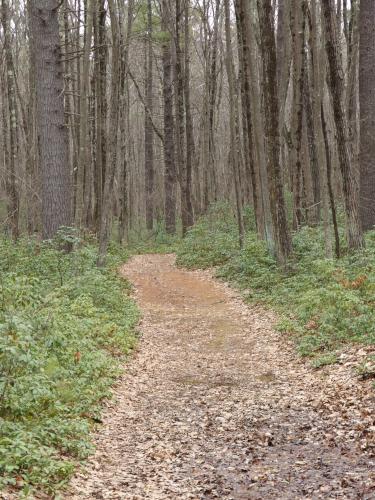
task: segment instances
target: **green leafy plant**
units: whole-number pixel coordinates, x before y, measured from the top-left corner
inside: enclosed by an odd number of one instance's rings
[[[85,245],[70,231],[45,244],[27,240],[15,244],[0,239],[0,250],[2,257],[0,264],[0,487],[13,486],[27,492],[33,487],[43,488],[52,493],[70,477],[77,461],[84,459],[92,450],[89,434],[92,425],[100,419],[101,401],[110,395],[110,386],[119,373],[123,361],[136,343],[135,325],[138,319],[138,310],[128,295],[129,286],[117,273],[118,266],[127,256],[112,243],[107,266],[101,270],[96,267],[97,248],[93,245]],[[62,248],[68,242],[77,249],[69,254]]]

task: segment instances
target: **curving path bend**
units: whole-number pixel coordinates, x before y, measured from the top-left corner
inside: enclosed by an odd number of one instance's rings
[[[375,499],[375,457],[371,457],[369,440],[374,399],[369,387],[362,388],[358,398],[358,383],[345,366],[334,375],[328,370],[315,372],[297,358],[286,339],[272,329],[274,318],[261,308],[245,306],[236,293],[204,272],[192,272],[176,268],[173,255],[148,255],[133,257],[121,271],[135,285],[135,295],[144,315],[140,326],[142,337],[138,350],[126,367],[124,375],[115,388],[115,399],[108,403],[103,423],[96,437],[97,450],[86,468],[75,476],[64,498],[71,499],[155,500],[244,499]]]

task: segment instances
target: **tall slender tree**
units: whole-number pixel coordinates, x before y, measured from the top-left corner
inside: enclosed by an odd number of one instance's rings
[[[161,17],[163,34],[162,45],[163,83],[163,103],[164,125],[164,163],[165,167],[164,178],[165,200],[164,207],[166,231],[170,234],[176,233],[176,175],[175,152],[175,126],[173,112],[173,88],[172,65],[172,38],[171,34],[172,30],[171,24],[172,20],[171,10],[168,4],[168,0],[162,0],[161,11]]]
[[[359,191],[358,180],[353,167],[354,156],[349,139],[348,125],[344,105],[344,84],[343,71],[341,59],[341,49],[338,31],[335,4],[334,0],[324,0],[322,4],[323,21],[325,32],[326,48],[328,61],[329,77],[329,84],[332,100],[333,112],[336,126],[339,160],[343,183],[343,192],[347,225],[348,241],[349,247],[353,249],[360,248],[364,244],[359,214]]]
[[[6,183],[8,199],[8,218],[12,236],[15,241],[19,237],[19,198],[17,186],[16,173],[18,130],[18,125],[16,103],[16,91],[15,72],[13,62],[11,37],[10,28],[10,20],[8,0],[2,0],[1,9],[1,17],[4,35],[4,45],[6,64],[6,84],[8,108],[9,138],[9,153],[6,177]]]
[[[121,60],[120,51],[120,38],[118,12],[117,5],[114,0],[108,0],[108,4],[111,23],[112,47],[112,64],[111,87],[109,119],[109,130],[111,131],[108,142],[107,161],[107,166],[103,194],[103,202],[100,225],[99,238],[99,248],[98,265],[100,266],[104,264],[111,233],[112,216],[113,196],[112,192],[115,178],[117,162],[118,139],[119,117],[119,108],[118,104],[119,100],[120,82],[120,64]]]
[[[146,197],[146,225],[148,230],[152,230],[153,226],[154,212],[154,134],[152,122],[154,101],[153,92],[153,55],[152,38],[153,34],[152,11],[152,5],[151,0],[147,0],[147,34],[145,42],[145,88],[146,92],[145,103],[147,107],[147,113],[145,110],[145,175]]]
[[[244,238],[244,228],[242,210],[242,203],[240,191],[240,162],[239,139],[238,96],[235,83],[235,70],[233,60],[233,55],[231,31],[230,8],[229,0],[224,0],[225,33],[226,43],[226,64],[229,94],[230,118],[230,151],[229,155],[231,168],[233,175],[233,180],[236,203],[236,210],[239,235],[240,248],[243,246]]]
[[[186,196],[187,218],[186,223],[187,227],[191,227],[194,222],[194,217],[192,199],[192,180],[193,168],[195,164],[195,144],[193,130],[193,126],[191,106],[190,78],[191,74],[190,69],[191,48],[190,41],[190,0],[185,0],[184,17],[184,84],[185,125],[186,129],[186,188],[185,186]]]
[[[277,81],[276,46],[274,32],[274,18],[271,0],[257,0],[258,8],[260,28],[261,52],[263,63],[264,89],[264,101],[266,142],[267,154],[267,168],[270,203],[274,234],[275,234],[275,255],[280,263],[285,264],[291,251],[291,241],[287,221],[281,171],[280,158],[279,115],[278,102]]]

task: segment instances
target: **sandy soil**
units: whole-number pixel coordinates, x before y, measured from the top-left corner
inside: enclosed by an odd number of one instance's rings
[[[287,339],[273,330],[274,317],[263,309],[246,307],[236,293],[204,272],[189,272],[175,268],[173,255],[150,255],[133,257],[121,272],[134,283],[136,298],[144,314],[140,327],[142,336],[137,352],[126,367],[124,375],[115,388],[115,396],[106,409],[103,423],[96,437],[97,450],[86,468],[75,475],[65,499],[163,499],[168,500],[197,499],[375,499],[374,394],[370,382],[361,382],[354,376],[351,352],[343,353],[341,366],[315,371],[297,357]]]

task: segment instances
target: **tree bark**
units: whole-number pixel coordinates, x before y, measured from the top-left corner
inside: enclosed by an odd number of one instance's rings
[[[319,174],[321,194],[324,235],[326,253],[327,257],[332,257],[332,246],[331,227],[329,209],[329,197],[327,179],[327,155],[326,155],[322,124],[322,107],[326,76],[326,61],[324,45],[319,43],[320,38],[318,29],[320,22],[318,25],[318,4],[317,0],[312,0],[311,5],[311,32],[310,37],[311,63],[313,76],[312,77],[312,86],[311,90],[312,96],[314,133],[316,144],[317,159],[319,167]]]
[[[163,109],[164,125],[164,163],[165,167],[164,176],[165,202],[164,201],[165,223],[167,234],[174,234],[176,230],[176,177],[175,148],[174,144],[175,138],[175,126],[173,112],[173,91],[172,62],[171,13],[168,4],[168,0],[162,0],[162,27],[164,39],[162,46],[163,82],[163,95],[164,105]]]
[[[344,78],[341,60],[340,42],[337,30],[337,21],[335,13],[335,4],[334,0],[325,0],[322,4],[322,9],[325,34],[329,73],[329,83],[337,134],[337,138],[340,166],[343,182],[343,189],[348,237],[348,245],[350,249],[356,249],[362,247],[364,244],[359,214],[359,192],[357,180],[351,164],[353,157],[350,145],[347,120],[344,108],[343,97],[344,99]]]
[[[293,112],[292,119],[292,142],[293,146],[292,155],[292,170],[291,174],[293,187],[294,213],[294,224],[295,228],[299,228],[302,223],[302,139],[303,117],[303,102],[304,68],[303,59],[305,32],[305,0],[292,0],[291,11],[291,27],[293,55],[293,72],[292,76],[293,86],[293,101],[292,108]]]
[[[129,95],[129,78],[128,71],[129,61],[130,41],[133,24],[133,20],[134,0],[129,0],[128,5],[126,33],[123,24],[122,14],[120,14],[120,32],[121,52],[120,75],[120,147],[119,190],[119,216],[118,239],[120,244],[127,240],[129,223],[128,218],[128,202],[129,158],[128,146],[129,146],[128,136],[130,132],[129,127],[130,102]],[[120,13],[122,12],[120,6]]]
[[[107,107],[108,109],[106,90],[107,52],[106,29],[105,21],[106,17],[105,0],[97,0],[97,5],[94,26],[94,40],[96,49],[94,53],[95,104],[95,154],[94,177],[94,191],[95,195],[94,216],[97,231],[99,233],[103,200],[103,193],[105,178],[106,162],[107,124]]]
[[[235,72],[233,60],[233,55],[231,35],[230,10],[229,0],[224,0],[225,22],[226,52],[226,64],[229,93],[230,132],[230,154],[231,168],[233,175],[235,193],[237,221],[238,225],[240,247],[242,248],[244,241],[244,227],[242,211],[242,204],[240,192],[240,180],[239,135],[239,130],[237,109],[238,97],[235,84]]]
[[[361,0],[360,5],[359,23],[360,37],[359,62],[359,88],[360,110],[360,209],[362,226],[364,230],[374,229],[375,223],[375,111],[375,5],[374,0]]]
[[[181,41],[181,27],[184,11],[180,0],[176,0],[176,13],[175,36],[175,50],[176,54],[175,61],[175,76],[176,116],[177,155],[178,170],[181,193],[181,206],[182,234],[184,235],[193,222],[191,198],[186,160],[185,147],[186,149],[184,102],[184,79],[182,63],[183,59]]]
[[[146,197],[146,226],[148,230],[153,230],[154,208],[154,134],[152,122],[153,110],[153,60],[152,37],[153,28],[152,23],[152,7],[151,0],[147,0],[147,36],[145,48],[145,90],[145,101],[147,108],[147,112],[145,109],[145,175]]]
[[[93,4],[94,0],[87,0],[86,5],[86,20],[84,37],[83,60],[80,87],[80,120],[79,143],[79,152],[77,169],[75,218],[77,227],[84,227],[86,220],[87,198],[86,192],[89,188],[88,183],[88,172],[91,166],[90,157],[90,146],[88,130],[89,118],[89,110],[90,74],[90,66],[91,46],[93,27]]]
[[[112,64],[111,87],[109,125],[110,132],[108,140],[108,157],[103,196],[103,203],[99,236],[99,248],[98,265],[103,266],[110,238],[112,219],[113,189],[117,160],[118,135],[119,117],[119,97],[120,63],[121,59],[120,52],[120,45],[118,15],[116,5],[114,0],[108,0],[108,4],[111,22],[112,46]]]
[[[43,234],[44,239],[52,238],[62,226],[70,226],[72,222],[71,197],[71,181],[70,177],[67,135],[64,114],[64,88],[59,31],[58,14],[59,2],[55,0],[36,0],[31,3],[30,29],[32,49],[35,57],[35,76],[37,127],[40,155],[41,182]]]
[[[291,242],[287,222],[282,180],[280,160],[279,121],[277,82],[276,48],[274,32],[274,21],[271,0],[257,0],[260,26],[260,43],[263,62],[265,125],[265,130],[267,154],[267,168],[270,202],[273,226],[273,230],[275,235],[275,255],[277,259],[281,264],[285,265],[291,252]]]
[[[7,98],[9,117],[8,116],[9,130],[9,161],[7,165],[6,182],[8,201],[8,222],[13,240],[17,240],[19,236],[19,198],[16,179],[17,147],[18,125],[17,121],[16,98],[16,88],[15,75],[13,63],[12,49],[10,29],[10,20],[8,0],[2,0],[2,8],[1,15],[4,37],[4,45],[6,65],[6,76]]]
[[[194,217],[192,201],[192,180],[193,168],[195,164],[195,147],[191,109],[190,84],[190,0],[185,0],[184,19],[184,40],[185,44],[184,57],[184,89],[185,111],[186,141],[186,203],[188,214],[187,227],[191,227],[194,223]]]

